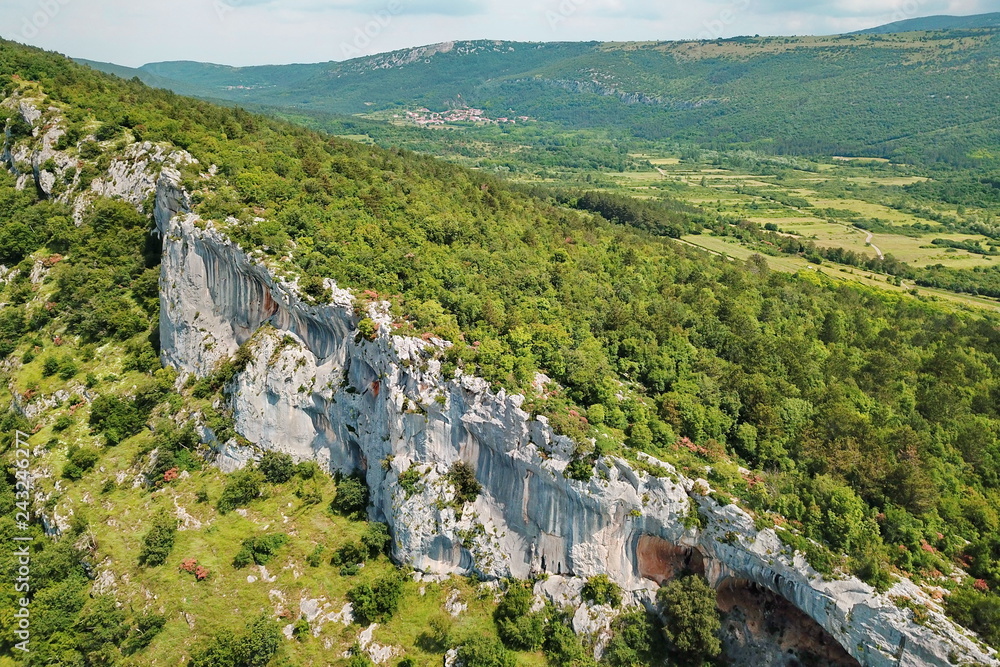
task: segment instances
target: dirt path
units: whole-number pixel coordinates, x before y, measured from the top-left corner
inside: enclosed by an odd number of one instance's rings
[[[867,232],[867,237],[865,243],[871,247],[875,251],[877,256],[880,260],[884,260],[884,256],[880,249],[872,243],[873,237],[874,239],[872,232]]]

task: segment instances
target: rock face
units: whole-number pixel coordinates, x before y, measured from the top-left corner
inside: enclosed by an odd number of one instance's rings
[[[243,250],[188,210],[187,199],[173,166],[190,157],[149,146],[134,146],[100,182],[99,192],[120,196],[138,206],[155,193],[154,217],[163,242],[160,333],[164,363],[203,377],[245,345],[251,361],[233,382],[232,403],[237,430],[259,448],[279,450],[341,471],[363,471],[372,492],[370,515],[391,525],[396,558],[428,573],[475,572],[487,578],[524,577],[540,572],[580,577],[604,573],[625,589],[627,599],[651,602],[660,581],[682,567],[699,569],[718,590],[749,585],[784,599],[814,621],[856,660],[866,665],[1000,664],[912,583],[903,580],[889,593],[910,596],[931,609],[926,625],[914,624],[910,613],[855,578],[824,580],[798,555],[790,553],[771,529],[757,531],[752,517],[734,505],[721,506],[708,495],[707,481],[686,479],[661,462],[662,477],[638,471],[623,460],[607,458],[597,463],[597,474],[586,483],[564,477],[573,447],[568,439],[554,434],[544,417],[534,419],[522,409],[524,397],[491,391],[484,379],[468,376],[442,378],[439,353],[447,343],[392,335],[391,321],[382,303],[361,305],[350,293],[333,285],[331,302],[313,306],[303,300],[295,284],[277,278],[258,257]],[[459,508],[447,471],[458,460],[471,464],[483,489],[475,501]],[[224,446],[220,456],[233,468],[249,461],[255,451]],[[366,341],[358,331],[359,314],[378,324],[375,339]],[[693,505],[703,515],[703,528],[684,527]],[[399,485],[400,475],[412,469],[421,478],[418,484]]]

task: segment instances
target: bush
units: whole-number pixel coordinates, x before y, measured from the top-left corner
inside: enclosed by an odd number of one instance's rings
[[[91,413],[89,422],[95,431],[103,435],[107,444],[113,446],[138,433],[146,426],[147,413],[139,408],[136,401],[126,401],[114,396],[103,396],[96,397],[91,406]]]
[[[467,503],[475,501],[479,494],[482,488],[475,476],[475,471],[471,465],[463,461],[456,461],[451,467],[448,474],[448,478],[455,488],[456,492],[455,502],[461,506]]]
[[[389,548],[392,539],[388,527],[385,523],[377,522],[372,522],[368,524],[365,534],[361,537],[361,543],[368,553],[369,557],[374,557],[384,553],[388,553]]]
[[[217,509],[224,514],[238,507],[247,505],[260,495],[263,478],[262,474],[254,469],[244,469],[230,475],[217,504]]]
[[[274,484],[281,484],[288,481],[294,473],[295,469],[295,465],[290,454],[272,451],[268,451],[262,457],[257,467],[261,472],[267,482]]]
[[[138,559],[139,565],[149,567],[155,567],[164,563],[174,546],[177,523],[175,518],[165,515],[160,515],[155,519],[152,527],[143,538],[143,542]]]
[[[613,607],[618,607],[621,603],[621,588],[609,579],[607,575],[602,574],[589,578],[587,582],[584,586],[581,593],[583,599],[598,605],[609,605]]]
[[[319,567],[322,561],[322,555],[325,550],[325,546],[321,545],[317,545],[313,551],[306,558],[307,565],[311,567]]]
[[[360,518],[364,516],[369,502],[369,491],[362,478],[357,475],[341,478],[337,483],[336,495],[331,504],[331,509],[345,516],[353,518]]]
[[[203,648],[195,652],[189,663],[189,667],[266,667],[278,652],[282,644],[283,637],[277,624],[265,614],[253,621],[238,635],[228,630],[222,630]]]
[[[82,478],[83,474],[93,468],[99,459],[99,455],[97,451],[91,448],[81,448],[74,444],[68,448],[68,460],[63,469],[62,477],[71,480],[78,480]]]
[[[716,595],[701,576],[691,575],[671,581],[661,588],[656,596],[666,616],[665,633],[678,657],[687,664],[700,665],[706,661],[716,657],[721,653],[721,645],[718,635],[721,625],[716,605]]]
[[[343,576],[352,576],[358,573],[358,565],[365,562],[367,555],[366,551],[360,544],[353,542],[348,542],[337,549],[331,559],[332,564],[341,567],[340,574]]]
[[[494,618],[500,638],[507,647],[518,650],[533,651],[541,647],[545,634],[545,619],[541,612],[530,612],[534,597],[529,585],[519,581],[511,581],[494,614]]]
[[[386,622],[394,615],[397,610],[402,597],[403,589],[403,578],[400,572],[394,571],[368,584],[360,584],[348,590],[347,597],[352,604],[355,618],[364,626],[374,622]]]
[[[969,587],[965,587],[955,590],[946,600],[946,612],[960,624],[978,633],[983,640],[995,648],[1000,648],[1000,597],[995,594],[979,591]]]
[[[495,638],[482,635],[478,635],[470,638],[457,647],[457,659],[465,667],[516,667],[517,663],[516,656],[512,653],[499,641]]]
[[[59,416],[54,423],[53,428],[56,432],[60,432],[64,431],[68,429],[72,426],[74,422],[73,418],[68,415],[63,414]]]
[[[400,486],[404,491],[407,498],[423,491],[424,485],[422,481],[423,475],[415,465],[411,465],[408,469],[400,474],[398,480]]]
[[[612,624],[613,635],[605,649],[602,662],[612,667],[634,667],[640,665],[649,665],[663,662],[662,657],[665,652],[663,634],[651,615],[641,610],[636,610],[620,615]]]
[[[251,564],[264,565],[269,562],[276,555],[277,551],[289,541],[288,535],[280,533],[254,537],[243,540],[241,549],[234,558],[233,566],[239,569]]]

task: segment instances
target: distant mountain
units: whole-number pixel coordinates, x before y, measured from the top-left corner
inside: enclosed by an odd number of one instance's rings
[[[996,79],[1000,45],[996,30],[976,34],[940,32],[933,39],[901,36],[889,40],[878,34],[823,37],[745,37],[699,42],[582,43],[450,42],[337,62],[240,68],[193,62],[169,62],[144,65],[139,71],[178,92],[256,108],[289,109],[310,114],[355,114],[426,107],[436,111],[467,104],[501,115],[524,115],[574,128],[616,128],[643,139],[691,142],[707,146],[741,145],[797,154],[847,154],[957,161],[983,145],[1000,143],[1000,89],[981,82]]]
[[[966,16],[956,16],[940,15],[903,20],[856,32],[850,34],[886,34],[924,31],[959,30],[1000,27],[1000,12]]]
[[[144,83],[152,87],[172,90],[181,94],[204,97],[210,96],[210,90],[187,81],[182,78],[174,79],[162,77],[143,69],[128,67],[110,63],[78,58],[72,59],[78,63],[99,71],[114,75],[124,79],[137,78]]]

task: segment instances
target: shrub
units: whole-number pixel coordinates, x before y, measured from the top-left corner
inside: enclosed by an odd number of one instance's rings
[[[71,480],[77,480],[82,478],[83,474],[93,468],[99,459],[99,455],[97,451],[91,448],[81,448],[74,444],[68,448],[68,460],[63,469],[62,477]]]
[[[331,504],[331,509],[345,516],[356,518],[364,517],[369,501],[369,491],[362,478],[357,475],[341,478],[337,483],[336,495]]]
[[[946,612],[959,623],[977,632],[983,640],[995,648],[1000,648],[1000,599],[997,595],[979,591],[969,587],[964,587],[956,590],[946,600]]]
[[[63,414],[59,416],[54,423],[53,428],[56,432],[60,432],[64,431],[68,429],[72,426],[74,422],[73,418],[68,415]]]
[[[512,653],[499,641],[495,638],[483,635],[477,635],[470,638],[457,647],[457,659],[465,667],[515,667],[517,663],[516,656]]]
[[[144,537],[142,547],[139,554],[138,561],[141,566],[155,567],[164,563],[174,546],[177,523],[175,518],[160,514],[154,521],[153,525]]]
[[[53,356],[48,356],[43,360],[42,367],[42,373],[44,377],[49,377],[54,375],[60,370],[61,364],[60,360]]]
[[[292,633],[294,638],[300,641],[304,641],[309,635],[310,629],[310,625],[307,619],[300,617],[296,622],[293,627]]]
[[[721,645],[718,635],[721,625],[716,605],[716,595],[702,577],[691,575],[671,581],[661,588],[657,595],[658,601],[663,608],[666,618],[665,633],[675,653],[684,661],[690,664],[699,665],[705,661],[717,657],[721,652]]]
[[[224,514],[234,509],[248,504],[260,495],[263,476],[259,471],[252,469],[244,469],[230,475],[217,504],[217,509]]]
[[[457,504],[462,505],[476,500],[482,488],[475,476],[475,471],[471,465],[463,461],[456,461],[451,467],[448,474],[448,478],[455,488],[456,492],[455,500]]]
[[[494,614],[494,618],[500,638],[507,647],[519,650],[533,651],[541,646],[545,635],[545,620],[542,613],[530,611],[534,597],[529,585],[519,581],[511,581]]]
[[[222,630],[206,645],[195,652],[189,663],[189,667],[266,667],[271,661],[280,649],[283,639],[281,632],[276,623],[265,614],[250,623],[239,635],[229,630]]]
[[[386,622],[394,615],[397,610],[402,597],[403,589],[403,576],[397,571],[393,571],[369,584],[360,584],[348,590],[347,597],[352,604],[354,615],[358,622],[365,625],[375,622]]]
[[[302,478],[304,480],[308,480],[317,476],[321,470],[315,461],[303,461],[295,466],[295,474]]]
[[[359,335],[366,340],[373,341],[377,338],[378,324],[368,317],[364,317],[359,321],[358,328]]]
[[[268,451],[262,457],[257,467],[261,472],[267,482],[274,484],[280,484],[288,481],[294,473],[295,469],[295,465],[290,455],[286,453],[272,451]]]
[[[392,539],[388,527],[385,523],[377,522],[370,522],[367,527],[366,531],[361,540],[363,547],[367,550],[369,557],[374,557],[387,552]]]
[[[589,578],[581,592],[583,599],[598,605],[609,605],[613,607],[618,607],[621,603],[621,588],[609,579],[607,575],[601,574]]]
[[[103,396],[96,397],[91,406],[90,425],[99,433],[103,435],[107,444],[113,446],[138,433],[144,428],[147,416],[139,407],[136,401],[126,401],[114,396]]]
[[[322,561],[322,555],[325,550],[325,546],[321,545],[317,545],[313,551],[306,558],[307,565],[311,567],[319,567]]]
[[[400,474],[398,479],[400,487],[404,490],[406,497],[409,498],[414,495],[423,491],[424,485],[422,481],[424,475],[412,464],[408,469]]]
[[[242,568],[252,563],[259,565],[263,565],[269,562],[276,555],[277,551],[289,541],[288,535],[280,533],[254,537],[243,540],[241,549],[234,558],[233,567]]]
[[[612,667],[634,667],[638,665],[649,665],[663,662],[661,657],[665,651],[663,635],[653,617],[642,610],[637,610],[621,614],[612,624],[613,635],[605,649],[602,662]]]
[[[358,573],[358,565],[365,562],[367,555],[366,551],[360,544],[353,542],[348,542],[337,549],[331,559],[331,564],[342,567],[340,572],[342,576],[351,576]]]

